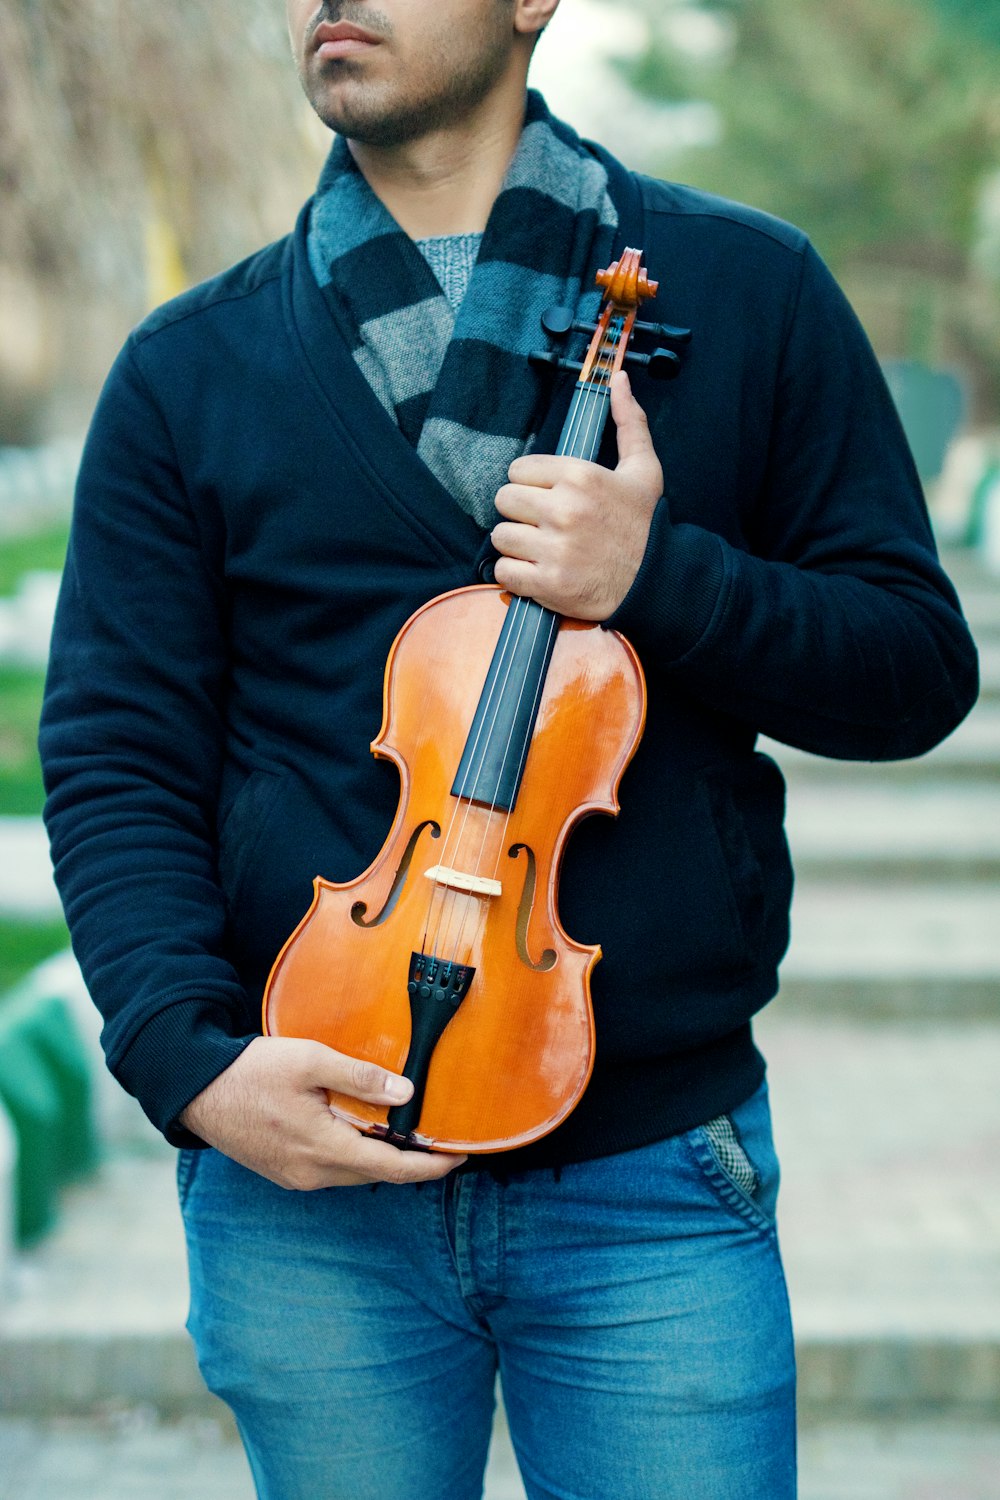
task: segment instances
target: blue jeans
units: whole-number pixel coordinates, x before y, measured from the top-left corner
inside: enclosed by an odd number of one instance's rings
[[[791,1500],[795,1496],[794,1365],[788,1305],[773,1219],[778,1179],[764,1086],[729,1117],[759,1180],[742,1184],[703,1128],[619,1155],[498,1181],[485,1171],[462,1172],[427,1185],[336,1188],[311,1193],[284,1191],[213,1151],[181,1153],[179,1180],[188,1241],[192,1297],[189,1324],[206,1382],[234,1411],[262,1500],[473,1500],[481,1496],[498,1370],[513,1443],[529,1500]]]

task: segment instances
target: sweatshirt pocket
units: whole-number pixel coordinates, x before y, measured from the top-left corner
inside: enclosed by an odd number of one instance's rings
[[[750,964],[754,960],[761,930],[765,895],[763,871],[732,783],[726,771],[712,770],[703,774],[712,820],[721,858],[722,874],[735,929],[741,964]]]
[[[220,828],[218,838],[218,872],[227,910],[231,913],[238,908],[248,872],[253,866],[255,856],[268,833],[270,819],[278,800],[282,778],[274,772],[258,769],[253,771],[238,792]]]

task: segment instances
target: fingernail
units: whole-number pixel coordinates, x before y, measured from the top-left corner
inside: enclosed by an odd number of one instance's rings
[[[386,1077],[385,1092],[392,1099],[402,1102],[409,1098],[412,1091],[411,1083],[404,1078],[392,1075]]]

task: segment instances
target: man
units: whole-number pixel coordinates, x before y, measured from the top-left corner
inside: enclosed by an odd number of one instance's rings
[[[192,1279],[192,1328],[207,1383],[233,1406],[262,1497],[458,1500],[480,1494],[497,1372],[529,1496],[778,1500],[795,1494],[791,1332],[774,1227],[777,1170],[751,1016],[774,994],[791,890],[778,770],[752,749],[758,731],[831,756],[877,759],[921,754],[955,726],[975,698],[975,655],[931,540],[917,480],[872,353],[839,293],[801,233],[748,209],[637,177],[554,121],[525,87],[531,49],[559,0],[288,0],[291,40],[309,102],[340,138],[293,236],[157,312],[133,334],[108,380],[84,455],[42,732],[55,864],[82,968],[105,1017],[108,1063],[177,1146]],[[409,1097],[410,1083],[312,1042],[259,1036],[259,999],[276,950],[307,907],[313,875],[350,880],[374,858],[391,824],[399,783],[367,750],[381,718],[382,665],[398,626],[426,599],[474,579],[492,540],[497,583],[563,614],[620,627],[641,653],[650,690],[646,734],[622,785],[620,819],[590,819],[570,841],[559,900],[566,930],[605,949],[594,982],[598,1061],[584,1099],[562,1127],[524,1151],[477,1161],[409,1152],[363,1137],[326,1107],[328,1089],[385,1105]],[[593,273],[627,245],[639,245],[662,289],[650,315],[695,330],[681,378],[668,388],[616,378],[605,464],[550,457],[572,384],[529,368],[539,311],[556,302],[594,312]]]

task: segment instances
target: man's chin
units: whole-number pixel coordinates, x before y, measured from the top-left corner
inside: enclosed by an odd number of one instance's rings
[[[372,95],[370,87],[352,87],[354,80],[346,72],[337,74],[336,79],[317,78],[307,92],[310,104],[321,121],[331,130],[348,138],[375,143],[381,141],[386,132],[387,112]],[[390,123],[388,135],[394,134]]]

